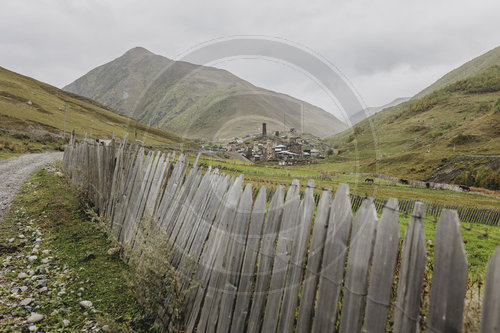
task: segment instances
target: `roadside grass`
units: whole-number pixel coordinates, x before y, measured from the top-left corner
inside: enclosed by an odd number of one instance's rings
[[[19,133],[11,133],[8,131],[0,130],[0,160],[29,153],[38,153],[49,150],[50,151],[64,151],[64,146],[67,142],[61,138],[56,138],[50,135],[46,135],[37,137],[30,135]]]
[[[99,326],[108,325],[112,331],[143,331],[151,324],[144,319],[142,308],[134,297],[133,272],[121,259],[119,253],[108,254],[108,250],[116,246],[109,238],[104,230],[85,212],[81,194],[64,178],[55,177],[54,172],[43,168],[34,173],[20,192],[11,209],[9,216],[0,228],[0,240],[16,238],[14,245],[25,251],[24,246],[17,237],[19,232],[15,227],[19,224],[24,225],[29,221],[33,221],[35,226],[39,226],[43,235],[43,242],[39,250],[51,249],[54,260],[50,269],[62,273],[57,275],[56,281],[50,281],[48,285],[51,294],[40,295],[39,302],[41,308],[37,311],[47,316],[39,325],[43,331],[63,330],[62,324],[62,319],[68,319],[72,323],[64,330],[71,331],[88,329],[89,321],[94,322]],[[93,309],[83,309],[78,303],[83,300],[90,300],[93,304]],[[1,313],[5,315],[12,309],[2,309]],[[0,253],[0,259],[4,259],[7,253]],[[17,276],[18,272],[14,270],[11,277]],[[66,291],[61,297],[60,291]]]

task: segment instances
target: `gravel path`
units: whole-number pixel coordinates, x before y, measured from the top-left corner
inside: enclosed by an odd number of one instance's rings
[[[29,154],[4,160],[0,160],[0,223],[2,222],[6,215],[14,198],[24,182],[31,173],[40,167],[48,163],[59,160],[62,160],[63,152],[57,152],[55,153],[51,153]]]

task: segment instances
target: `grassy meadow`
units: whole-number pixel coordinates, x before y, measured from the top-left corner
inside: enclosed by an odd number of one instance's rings
[[[323,188],[336,189],[339,183],[348,183],[352,193],[371,196],[383,199],[394,197],[400,199],[418,199],[425,201],[470,207],[478,207],[499,209],[500,201],[497,197],[474,193],[470,193],[414,187],[385,179],[370,177],[375,179],[374,184],[364,182],[365,176],[346,174],[350,171],[345,164],[338,168],[336,163],[316,164],[288,167],[265,164],[253,164],[239,161],[200,157],[200,164],[209,166],[216,167],[222,172],[236,176],[244,173],[246,182],[252,183],[255,187],[266,186],[266,188],[275,188],[280,184],[289,185],[293,179],[299,179],[302,186],[306,186],[308,179],[315,179],[315,193],[321,193]],[[194,156],[190,156],[187,158],[194,162]],[[335,170],[346,170],[344,171],[333,171]]]
[[[337,163],[340,168],[351,168],[353,161],[359,161],[359,171],[387,174],[404,178],[421,180],[430,179],[437,181],[451,182],[461,172],[484,164],[498,170],[500,139],[500,66],[494,66],[479,74],[447,86],[417,100],[412,100],[394,107],[388,108],[357,124],[349,130],[329,138],[329,143],[339,149],[339,156],[332,157],[331,161]]]

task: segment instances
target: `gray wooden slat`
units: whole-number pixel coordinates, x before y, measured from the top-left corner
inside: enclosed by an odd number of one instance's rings
[[[213,183],[212,178],[215,176],[209,171],[207,171],[201,180],[199,185],[192,197],[189,200],[186,206],[185,220],[182,224],[177,237],[176,248],[173,254],[172,263],[173,267],[178,267],[184,257],[190,257],[190,240],[193,234],[201,232],[197,229],[201,223],[201,217],[203,216],[209,205],[209,198],[213,193]]]
[[[231,284],[229,287],[229,275],[232,271],[231,264],[233,262],[231,259],[234,254],[233,251],[237,251],[233,246],[235,242],[235,237],[238,233],[243,232],[243,228],[247,228],[250,216],[252,203],[251,196],[251,185],[248,185],[243,193],[239,187],[236,195],[241,197],[237,199],[234,213],[226,218],[217,228],[222,230],[220,236],[221,241],[215,241],[218,246],[217,256],[213,265],[203,307],[201,309],[200,320],[196,330],[207,332],[214,332],[219,318],[219,311],[223,301],[222,298],[223,293],[232,293],[236,286]],[[220,329],[217,325],[217,331],[224,332],[229,328],[231,318],[229,312],[229,318],[223,318]],[[231,193],[230,196],[235,196],[235,193]]]
[[[318,297],[313,325],[313,332],[333,332],[336,326],[339,296],[344,273],[345,259],[347,252],[347,244],[351,226],[352,215],[351,204],[349,194],[349,188],[347,184],[339,184],[333,201],[331,206],[321,270],[321,275],[319,280]]]
[[[241,272],[241,276],[238,287],[231,326],[231,331],[236,332],[240,332],[244,331],[246,319],[248,315],[252,293],[252,285],[255,280],[254,273],[256,269],[256,264],[258,256],[266,211],[266,189],[263,185],[260,190],[255,201],[252,213],[243,261]]]
[[[201,178],[201,172],[194,169],[189,174],[188,180],[186,180],[182,195],[179,204],[180,213],[173,215],[176,216],[174,223],[174,227],[170,236],[171,244],[172,248],[176,247],[175,248],[175,253],[184,251],[185,239],[186,235],[182,231],[185,223],[190,223],[186,220],[186,216],[190,215],[189,212],[195,204],[193,201],[193,199],[197,191],[200,184]]]
[[[303,268],[305,265],[307,257],[307,248],[310,237],[312,220],[315,208],[314,196],[314,180],[309,180],[300,208],[300,218],[297,225],[294,228],[293,242],[291,250],[291,256],[286,279],[287,286],[284,292],[278,330],[282,332],[288,332],[293,330],[295,320],[295,316],[299,295],[299,290],[301,286]]]
[[[124,222],[125,232],[123,235],[122,240],[124,246],[130,249],[133,244],[133,239],[136,233],[137,225],[142,221],[138,221],[138,217],[140,210],[143,196],[147,186],[149,177],[151,170],[154,157],[152,151],[147,155],[146,159],[140,168],[139,174],[136,178],[136,183],[133,190],[129,204],[127,207],[128,210],[126,218]]]
[[[269,289],[274,261],[274,249],[275,241],[281,225],[284,206],[284,191],[283,186],[280,185],[272,197],[262,235],[262,239],[261,248],[259,253],[257,278],[250,312],[248,322],[247,332],[251,333],[260,332],[261,328],[267,294]]]
[[[398,250],[400,231],[398,222],[399,218],[398,199],[389,199],[384,209],[379,223],[377,227],[377,231],[374,249],[372,268],[368,293],[363,331],[370,332],[385,332],[390,300],[395,268],[398,255]]]
[[[218,315],[217,328],[217,332],[229,332],[231,325],[233,308],[237,294],[239,284],[240,280],[244,254],[245,254],[245,247],[248,235],[250,218],[252,211],[253,202],[252,197],[252,188],[251,184],[247,184],[241,198],[237,216],[235,220],[235,225],[233,229],[224,262],[222,267],[226,274],[222,285],[224,289],[220,290],[221,298],[220,310]]]
[[[161,154],[158,162],[156,171],[153,178],[150,191],[149,196],[146,201],[145,214],[150,217],[154,216],[155,209],[159,198],[160,188],[162,184],[162,180],[165,174],[167,165],[166,158],[165,154]]]
[[[499,246],[489,261],[487,268],[486,283],[483,301],[481,325],[481,333],[500,332],[500,315],[499,317],[500,309],[500,246]]]
[[[377,215],[374,203],[372,198],[366,198],[354,218],[347,266],[344,287],[344,294],[342,306],[340,326],[340,332],[361,332],[368,288],[368,277],[374,242],[377,222]]]
[[[304,280],[304,285],[301,298],[296,330],[298,332],[309,332],[312,326],[317,287],[318,285],[322,258],[330,210],[330,206],[331,194],[329,190],[324,190],[318,204],[317,213],[314,222],[311,244],[308,257],[306,274]]]
[[[461,235],[457,211],[448,210],[444,210],[436,229],[435,237],[434,260],[434,266],[431,290],[430,306],[427,324],[428,330],[440,332],[461,332],[463,319],[464,301],[466,289],[467,277],[467,262],[466,255]]]
[[[229,177],[220,175],[219,175],[216,169],[211,179],[211,185],[205,210],[198,217],[194,224],[193,231],[190,233],[187,244],[185,248],[187,255],[182,257],[180,266],[182,267],[186,266],[186,270],[189,277],[193,269],[198,275],[198,270],[200,258],[205,243],[216,217],[216,215],[224,199],[229,183]],[[196,276],[195,276],[192,283],[198,283]],[[190,281],[186,280],[183,285]],[[191,265],[187,264],[191,261]],[[189,303],[188,308],[191,306]]]
[[[397,300],[394,318],[394,332],[416,332],[418,327],[420,298],[425,267],[426,255],[426,249],[423,219],[424,207],[422,203],[417,202],[405,234],[398,287],[397,296]]]
[[[278,242],[276,246],[276,251],[274,265],[271,278],[270,288],[268,294],[263,322],[262,326],[262,330],[266,332],[274,332],[277,328],[279,317],[281,300],[286,287],[286,277],[288,265],[291,255],[293,243],[294,232],[294,228],[297,224],[299,219],[299,208],[300,202],[298,181],[294,180],[287,194],[280,231],[278,237]]]
[[[193,302],[187,324],[187,330],[191,331],[197,327],[198,330],[206,325],[209,313],[203,312],[203,304],[211,304],[214,296],[214,285],[217,281],[211,278],[211,274],[215,267],[218,267],[222,256],[220,249],[224,243],[226,227],[233,220],[236,213],[238,202],[242,192],[241,187],[243,180],[241,176],[235,180],[227,193],[225,194],[221,209],[213,224],[198,266],[199,268],[196,274],[195,280],[201,283],[195,295],[191,298]]]

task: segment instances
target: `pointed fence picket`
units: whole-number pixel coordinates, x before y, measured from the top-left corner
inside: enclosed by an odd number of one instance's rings
[[[367,299],[367,303],[363,328],[367,331],[372,332],[385,332],[391,296],[391,291],[398,254],[398,249],[400,233],[398,221],[399,220],[398,201],[395,199],[389,199],[378,224],[374,248],[372,268]]]
[[[419,324],[419,315],[420,297],[424,275],[426,256],[426,249],[423,218],[424,210],[424,204],[417,202],[414,209],[410,222],[406,231],[403,244],[401,264],[398,288],[397,300],[394,318],[395,332],[416,332]]]
[[[294,180],[285,195],[284,187],[254,189],[249,184],[243,189],[243,177],[228,176],[210,167],[204,170],[198,160],[190,167],[185,155],[146,153],[143,148],[124,143],[106,146],[91,140],[76,142],[73,136],[65,151],[63,164],[69,179],[88,190],[88,195],[125,251],[138,251],[150,241],[143,237],[136,242],[144,223],[151,222],[153,229],[167,240],[167,261],[180,272],[181,285],[189,291],[184,312],[186,331],[227,332],[293,331],[300,332],[382,332],[388,330],[399,332],[416,332],[423,323],[429,332],[457,332],[462,330],[467,266],[458,220],[498,225],[497,211],[424,203],[413,200],[383,200],[367,198],[351,194],[347,185],[340,183],[332,201],[330,190],[324,190],[322,194],[315,193],[312,180],[301,193],[299,181]],[[500,246],[488,263],[486,287],[483,303],[481,332],[494,332],[499,330],[500,294]],[[434,238],[434,265],[427,321],[422,320],[420,305],[426,257],[426,246],[423,225],[425,216],[440,217]],[[411,215],[401,250],[401,263],[397,262],[400,241],[399,212]],[[169,322],[167,304],[159,313],[164,324]],[[393,324],[387,321],[391,316],[395,319]],[[377,211],[383,213],[377,222]],[[394,303],[391,295],[397,295]]]

